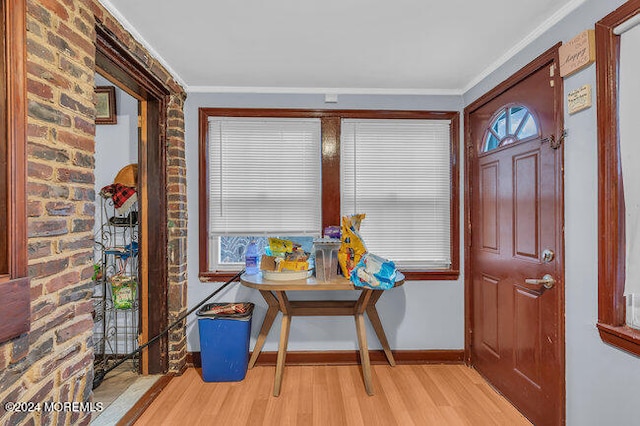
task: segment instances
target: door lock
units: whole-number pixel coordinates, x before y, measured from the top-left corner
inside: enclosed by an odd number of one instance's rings
[[[554,260],[555,256],[555,254],[552,250],[548,249],[545,249],[542,254],[542,258],[543,262],[548,263]]]

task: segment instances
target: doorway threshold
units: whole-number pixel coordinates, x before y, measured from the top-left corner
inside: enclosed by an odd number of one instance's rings
[[[94,394],[93,403],[102,402],[103,406],[103,411],[94,414],[90,424],[93,426],[111,426],[116,424],[126,416],[155,384],[164,376],[162,375],[151,375],[143,376],[131,370],[129,366],[124,365],[115,369],[111,374],[107,376],[99,387],[94,390]]]

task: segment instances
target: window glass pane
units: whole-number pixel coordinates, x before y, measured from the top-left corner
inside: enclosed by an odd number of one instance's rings
[[[498,117],[495,121],[492,127],[493,129],[500,138],[503,138],[506,134],[506,111],[503,111]]]
[[[492,133],[488,132],[484,150],[485,152],[488,151],[492,150],[498,147],[499,143],[499,141]]]
[[[511,117],[510,120],[510,127],[509,134],[514,135],[517,131],[520,124],[525,116],[529,112],[526,108],[522,106],[519,106],[510,108]]]
[[[524,125],[520,131],[517,135],[518,139],[524,139],[538,134],[538,129],[534,119],[532,115],[528,114]]]
[[[341,202],[342,214],[366,213],[366,217],[362,223],[360,231],[368,250],[375,254],[391,259],[400,267],[411,269],[445,269],[451,266],[450,215],[451,183],[450,158],[450,122],[446,120],[366,120],[344,119],[341,128]]]
[[[320,235],[321,221],[321,182],[320,119],[255,118],[239,117],[211,117],[209,123],[209,239],[210,267],[214,270],[238,266],[244,262],[244,248],[253,236],[260,236],[261,241],[266,241],[265,237],[282,235],[305,236],[310,239]]]
[[[268,237],[263,236],[223,236],[219,237],[219,263],[230,265],[243,265],[245,260],[244,256],[247,245],[252,241],[256,241],[258,247],[258,251],[261,255],[265,253],[265,248],[268,247]],[[304,251],[308,253],[312,253],[313,241],[314,237],[306,236],[276,236],[279,238],[290,240],[301,245]]]

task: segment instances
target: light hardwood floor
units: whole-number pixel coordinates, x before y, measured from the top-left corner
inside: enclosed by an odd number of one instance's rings
[[[199,369],[188,369],[183,376],[174,378],[136,423],[136,425],[223,425],[227,426],[246,425],[300,426],[377,425],[383,426],[438,425],[508,425],[531,425],[519,412],[489,386],[476,371],[462,365],[401,365],[394,367],[383,365],[372,365],[375,396],[369,396],[365,393],[360,367],[355,366],[286,366],[281,394],[277,397],[272,396],[275,367],[256,367],[248,371],[244,381],[232,383],[204,383]]]

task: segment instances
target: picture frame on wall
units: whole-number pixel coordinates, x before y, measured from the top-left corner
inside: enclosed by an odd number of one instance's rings
[[[97,86],[95,90],[96,94],[96,124],[117,124],[115,86]]]

